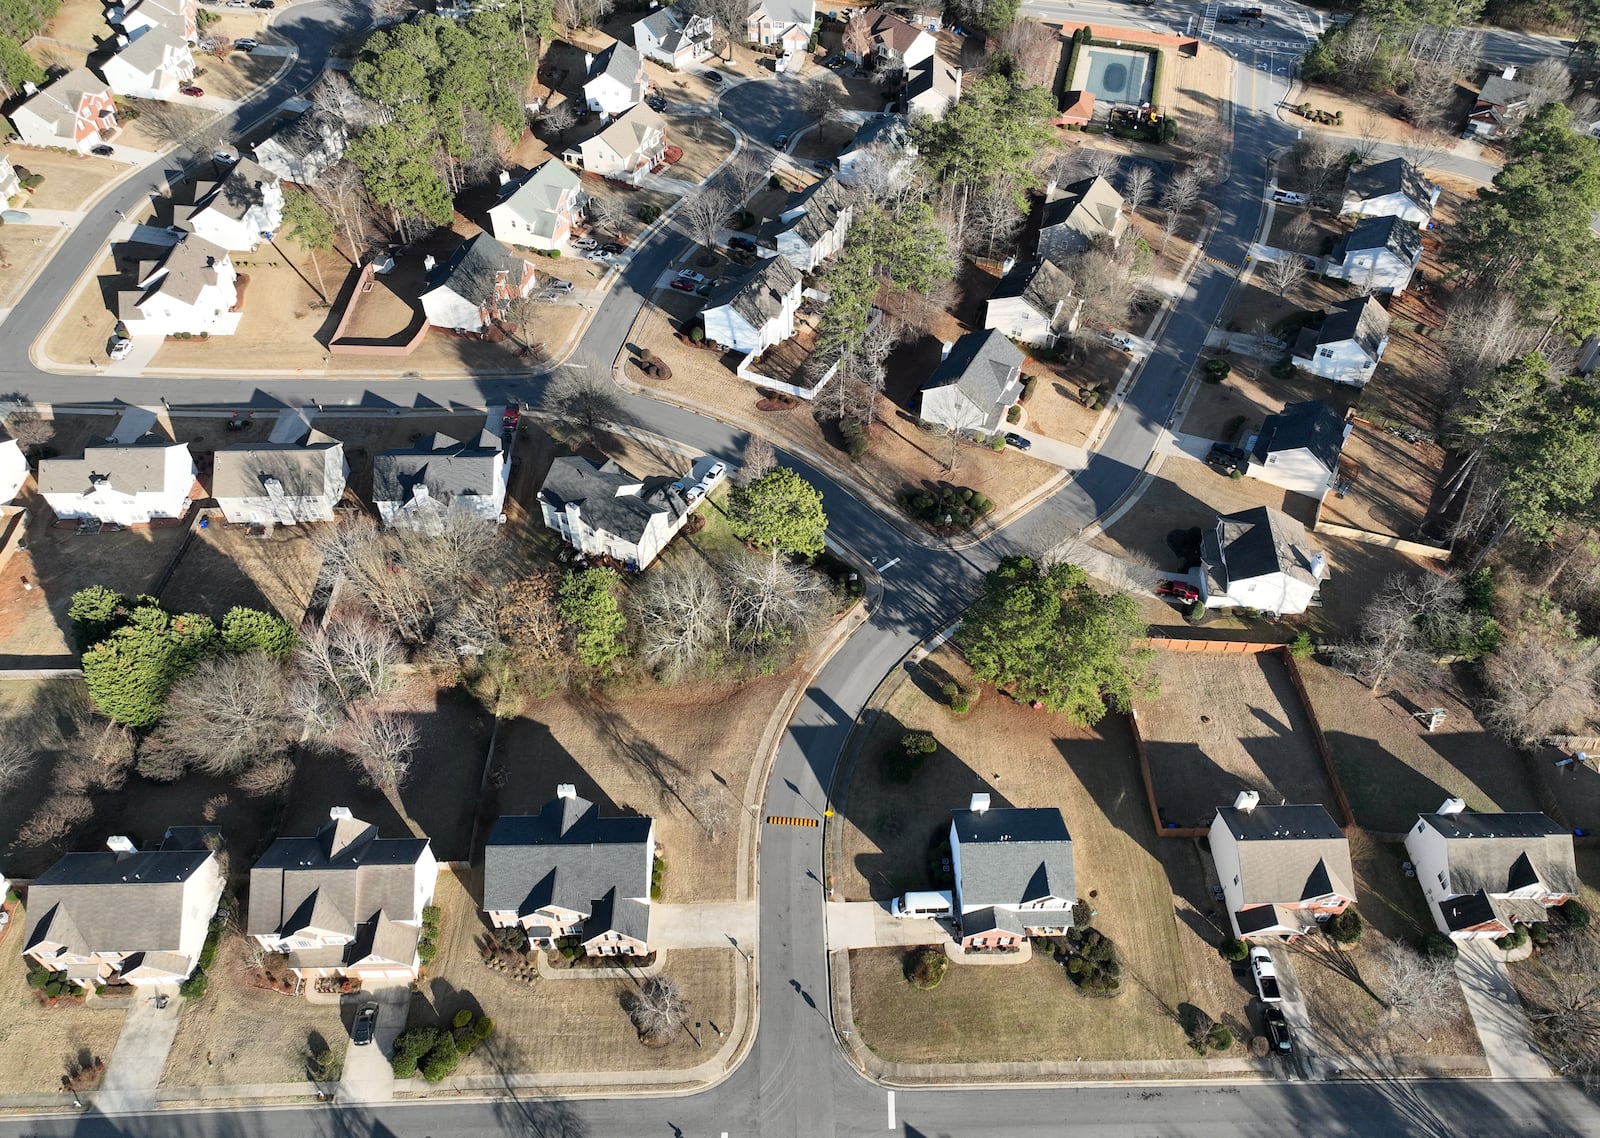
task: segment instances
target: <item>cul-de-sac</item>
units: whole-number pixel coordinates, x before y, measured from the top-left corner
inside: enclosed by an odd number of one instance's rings
[[[1600,3],[1581,0],[449,0],[0,0],[0,1138],[950,1138],[1600,1135],[1600,535]]]

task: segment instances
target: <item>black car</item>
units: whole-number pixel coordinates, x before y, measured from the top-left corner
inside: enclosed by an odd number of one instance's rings
[[[1248,457],[1246,452],[1243,448],[1218,442],[1212,445],[1210,452],[1211,456],[1218,456],[1237,461],[1243,461]]]
[[[706,79],[711,83],[720,85],[723,81],[721,73],[715,70],[711,70],[705,73]]]
[[[109,145],[95,145],[90,152],[93,156],[110,157],[114,155],[114,148]]]
[[[357,1013],[353,1027],[352,1036],[353,1043],[358,1046],[370,1045],[373,1041],[379,1008],[376,1003],[368,1003],[362,1005]]]
[[[613,242],[604,244],[600,247],[599,251],[614,256],[620,256],[624,251],[624,246],[618,243]]]
[[[668,103],[664,97],[657,95],[652,95],[645,99],[646,105],[651,109],[658,112],[665,112]]]
[[[275,0],[251,0],[251,7],[256,9],[269,10],[275,8]]]
[[[1005,444],[1021,451],[1028,451],[1031,447],[1031,441],[1028,439],[1014,432],[1007,432],[1004,436]]]
[[[1293,1053],[1293,1046],[1286,1019],[1282,1011],[1275,1007],[1266,1007],[1263,1013],[1264,1029],[1268,1040],[1271,1053],[1287,1057]]]
[[[730,248],[745,252],[755,252],[757,248],[757,244],[751,238],[735,235],[729,238],[728,244]]]
[[[775,137],[772,141],[772,147],[781,149],[786,146],[790,139],[790,135],[786,133]]]

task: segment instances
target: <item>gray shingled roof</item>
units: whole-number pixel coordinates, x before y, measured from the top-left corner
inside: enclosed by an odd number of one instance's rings
[[[1047,897],[1076,899],[1072,842],[1059,808],[992,808],[984,811],[956,810],[951,813],[960,849],[960,896],[962,907],[1017,906]]]
[[[1352,298],[1334,304],[1325,316],[1320,328],[1310,331],[1308,347],[1354,341],[1372,358],[1377,359],[1380,345],[1388,334],[1390,323],[1389,313],[1374,296]],[[1299,352],[1303,356],[1309,356],[1311,352]]]
[[[848,192],[831,174],[812,185],[789,195],[777,217],[765,221],[758,232],[764,245],[774,248],[778,234],[793,232],[809,247],[813,247],[836,228],[843,214],[852,208]],[[804,211],[786,219],[793,211]]]
[[[1330,472],[1336,470],[1344,442],[1345,422],[1343,416],[1323,400],[1311,400],[1286,404],[1282,412],[1267,416],[1258,435],[1252,456],[1257,463],[1264,463],[1270,454],[1303,449],[1309,450]]]
[[[1482,86],[1478,99],[1480,103],[1492,106],[1510,108],[1530,100],[1534,89],[1528,84],[1514,79],[1507,79],[1498,73],[1488,77]]]
[[[707,299],[702,312],[729,305],[753,327],[759,329],[783,310],[784,299],[801,283],[801,275],[787,259],[781,256],[766,259],[752,271],[740,277],[722,282]]]
[[[335,486],[336,472],[330,476],[327,452],[342,447],[344,443],[313,429],[303,441],[281,443],[261,442],[221,448],[215,452],[211,491],[215,498],[253,498],[266,496],[265,481],[270,477],[280,482],[284,495],[292,497],[311,497],[339,493],[343,490],[342,480]]]
[[[925,391],[954,384],[980,409],[990,409],[1002,401],[1013,374],[1025,359],[1019,349],[998,330],[989,329],[965,334],[956,341],[949,353],[921,389]]]
[[[1061,225],[1067,225],[1085,235],[1115,235],[1126,222],[1122,212],[1124,201],[1107,179],[1097,176],[1052,189],[1047,194],[1041,217],[1041,228],[1046,229]]]
[[[632,90],[636,99],[642,99],[645,93],[644,84],[648,81],[642,77],[643,60],[634,48],[620,41],[617,41],[594,57],[587,76],[588,82],[607,75]]]
[[[799,25],[810,29],[814,19],[814,0],[753,0],[749,7],[752,15],[758,10],[764,9],[769,19],[781,30],[793,25]]]
[[[348,138],[348,129],[343,120],[332,113],[313,105],[277,130],[266,142],[288,154],[301,158],[322,150],[330,139],[341,139],[338,148],[342,152],[344,145],[343,140]]]
[[[526,174],[519,180],[504,187],[503,195],[499,203],[529,223],[538,237],[554,238],[557,227],[557,214],[564,195],[580,187],[579,176],[563,163],[551,158]]]
[[[910,145],[908,121],[904,115],[880,114],[862,124],[859,128],[851,145],[844,153],[848,153],[881,144],[902,151]]]
[[[279,177],[248,157],[241,157],[228,172],[190,211],[189,218],[204,212],[209,212],[240,221],[253,209],[260,207],[264,203],[265,188],[280,182]]]
[[[39,118],[52,123],[58,137],[69,138],[73,136],[76,116],[84,95],[110,94],[107,84],[85,67],[79,67],[54,81],[20,104]]]
[[[642,480],[628,473],[610,459],[599,465],[579,455],[555,459],[540,490],[540,495],[558,511],[575,502],[588,526],[637,543],[654,515],[665,513],[670,524],[688,510],[686,502],[671,490],[671,480],[663,478]],[[633,486],[643,486],[639,492],[619,494],[619,490]]]
[[[43,941],[65,944],[69,952],[82,956],[95,952],[178,951],[184,923],[184,884],[214,856],[204,845],[188,841],[188,835],[216,833],[215,829],[169,832],[159,849],[124,853],[108,850],[67,853],[29,886],[24,949]]]
[[[1036,311],[1048,319],[1054,317],[1057,303],[1069,300],[1072,290],[1072,280],[1062,269],[1052,261],[1038,259],[1019,263],[999,281],[990,299],[1005,299],[1020,298]]]
[[[186,40],[177,32],[170,30],[164,25],[158,25],[145,31],[116,54],[116,58],[143,72],[153,71],[163,63],[167,49],[175,49],[186,46]]]
[[[585,926],[586,937],[605,930],[610,922],[630,922],[641,915],[613,903],[622,899],[649,897],[652,819],[645,817],[601,817],[595,804],[581,798],[556,797],[536,815],[501,816],[492,829],[485,844],[484,910],[513,911],[524,915],[550,905],[588,915],[599,915],[600,923]],[[596,906],[606,900],[608,912],[600,913]],[[642,918],[647,931],[648,907]]]
[[[473,442],[462,442],[439,433],[426,436],[411,446],[383,451],[375,458],[373,468],[373,501],[404,502],[411,501],[416,485],[424,485],[430,497],[447,503],[457,495],[492,496],[495,467],[494,461],[501,448],[500,440],[486,429]]]
[[[502,285],[511,293],[518,293],[529,261],[485,232],[480,232],[457,248],[448,260],[435,266],[424,282],[423,295],[445,287],[468,302],[499,311],[506,301],[499,291]]]
[[[1343,832],[1323,805],[1258,806],[1248,811],[1232,807],[1220,808],[1217,813],[1238,844],[1242,900],[1245,905],[1290,904],[1334,893],[1353,900],[1353,873],[1348,843]]]
[[[1420,815],[1420,820],[1445,837],[1451,889],[1457,894],[1510,892],[1537,883],[1556,893],[1577,893],[1578,885],[1571,834],[1541,812],[1496,813],[1463,812],[1451,815],[1432,813]]]
[[[1329,256],[1332,263],[1342,263],[1350,253],[1379,249],[1385,249],[1410,264],[1422,251],[1422,241],[1416,226],[1394,215],[1362,218],[1351,232],[1341,237],[1335,244]]]
[[[205,288],[218,285],[220,278],[217,266],[229,254],[222,247],[189,233],[169,247],[157,260],[139,263],[138,271],[139,287],[117,292],[118,316],[123,319],[138,319],[140,306],[159,294],[189,305],[196,304]]]
[[[1317,588],[1320,579],[1312,572],[1313,551],[1306,529],[1298,520],[1265,506],[1219,517],[1216,529],[1205,533],[1202,538],[1202,561],[1213,574],[1219,570],[1225,575],[1219,583],[1225,593],[1230,582],[1244,581],[1280,572]]]
[[[188,447],[163,436],[149,434],[132,444],[100,444],[87,447],[82,457],[42,459],[38,468],[38,488],[41,493],[89,493],[99,479],[108,480],[114,489],[128,494],[189,488],[167,486],[165,482],[166,454],[171,447]]]
[[[329,820],[314,837],[288,837],[275,840],[251,870],[247,931],[251,934],[287,934],[318,921],[339,923],[333,930],[355,935],[358,926],[374,920],[381,911],[398,921],[418,921],[413,888],[415,866],[430,846],[427,838],[380,838],[374,825],[351,818]]]
[[[1345,196],[1363,201],[1396,193],[1402,193],[1424,208],[1429,207],[1432,188],[1416,167],[1404,159],[1396,157],[1350,172],[1344,187]]]

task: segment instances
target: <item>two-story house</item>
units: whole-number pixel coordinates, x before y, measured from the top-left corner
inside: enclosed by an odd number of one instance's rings
[[[1340,214],[1364,217],[1396,216],[1421,228],[1427,228],[1442,188],[1427,181],[1416,167],[1404,159],[1397,157],[1353,170],[1346,177]]]
[[[136,37],[151,28],[167,27],[192,44],[198,42],[199,34],[198,20],[199,0],[131,0],[127,3],[114,2],[107,6],[106,16],[107,22],[131,37]]]
[[[1423,253],[1422,239],[1415,225],[1398,216],[1364,217],[1354,229],[1337,240],[1329,254],[1323,260],[1322,271],[1325,275],[1346,281],[1358,288],[1371,292],[1402,292],[1407,288]]]
[[[1264,506],[1218,517],[1215,527],[1201,534],[1200,598],[1208,608],[1242,607],[1284,616],[1304,612],[1329,574],[1325,555],[1311,545],[1304,524],[1279,511]]]
[[[652,87],[640,53],[622,42],[614,42],[598,55],[586,55],[587,76],[582,88],[585,102],[589,110],[607,117],[618,115],[642,102]]]
[[[1265,417],[1263,425],[1252,442],[1248,442],[1247,476],[1320,500],[1337,477],[1340,454],[1352,428],[1343,415],[1324,400],[1309,400],[1286,404],[1282,411]]]
[[[585,172],[636,186],[653,168],[664,160],[666,141],[666,125],[664,120],[646,104],[641,103],[618,116],[606,129],[568,149],[562,155],[563,161]]]
[[[1457,940],[1492,939],[1509,934],[1517,923],[1534,923],[1549,919],[1549,909],[1576,897],[1579,887],[1572,835],[1542,813],[1470,813],[1460,798],[1447,799],[1435,813],[1421,815],[1406,837],[1406,849],[1439,930]]]
[[[846,187],[891,185],[904,177],[914,164],[919,151],[909,137],[907,117],[899,115],[879,115],[862,124],[849,147],[838,156],[836,179]]]
[[[1059,261],[1102,240],[1116,246],[1127,229],[1129,222],[1124,212],[1124,200],[1107,179],[1097,176],[1059,187],[1053,180],[1047,185],[1038,241],[1038,254],[1043,259]]]
[[[331,112],[312,105],[254,148],[254,160],[262,169],[284,181],[307,187],[313,186],[324,171],[341,160],[349,141],[349,130],[343,119]]]
[[[633,25],[634,47],[642,56],[674,69],[681,70],[709,56],[712,52],[714,32],[710,16],[689,13],[682,7],[674,5],[657,8]]]
[[[780,50],[785,57],[805,51],[813,33],[815,18],[815,0],[752,0],[747,19],[747,38],[750,43]]]
[[[1234,933],[1241,939],[1280,939],[1293,941],[1355,902],[1353,871],[1348,842],[1341,828],[1322,805],[1261,805],[1258,791],[1241,791],[1232,807],[1219,808],[1210,828],[1209,843]]]
[[[108,838],[106,850],[66,853],[29,887],[22,953],[27,960],[85,989],[114,981],[141,987],[179,984],[194,972],[224,889],[224,877],[215,851],[220,832],[210,827],[168,828],[158,848],[141,852],[125,835]]]
[[[515,182],[503,172],[500,201],[488,210],[491,230],[498,241],[538,249],[563,249],[581,220],[583,208],[588,199],[582,191],[579,177],[566,165],[552,159],[541,164]]]
[[[1017,263],[1002,278],[986,303],[985,327],[999,331],[1012,340],[1048,348],[1077,330],[1084,301],[1072,295],[1072,281],[1053,261],[1037,260]]]
[[[1489,76],[1483,84],[1467,121],[1468,130],[1478,137],[1491,139],[1502,136],[1514,130],[1529,113],[1535,91],[1532,86],[1517,79],[1518,67],[1506,64],[1499,73]]]
[[[349,472],[342,441],[313,429],[299,442],[259,442],[221,448],[215,451],[210,490],[228,523],[292,525],[316,521],[331,521],[346,484]]]
[[[692,509],[681,486],[666,478],[638,479],[611,460],[598,463],[581,456],[555,458],[538,494],[545,527],[555,531],[566,543],[590,556],[607,556],[640,569],[647,567],[682,527]]]
[[[757,353],[794,335],[796,315],[800,306],[802,287],[801,273],[782,256],[763,261],[754,271],[721,283],[707,299],[701,313],[706,340],[738,352]]]
[[[1059,808],[991,808],[988,793],[973,794],[968,810],[953,810],[949,837],[954,878],[954,901],[962,948],[969,951],[1016,948],[1025,937],[1061,934],[1071,927],[1076,893],[1072,840]]]
[[[506,316],[513,300],[527,297],[539,284],[534,264],[486,233],[479,233],[459,246],[447,262],[436,264],[431,256],[425,259],[427,274],[419,300],[430,326],[466,333],[481,333],[492,323]]]
[[[997,329],[968,333],[946,347],[941,363],[921,389],[921,420],[969,435],[991,435],[1000,430],[1007,410],[1017,401],[1022,389],[1020,370],[1024,358],[1020,350]]]
[[[284,196],[280,178],[249,158],[240,158],[219,181],[204,191],[193,206],[178,210],[180,226],[195,235],[231,251],[252,251],[264,240],[268,240],[283,220]]]
[[[1291,351],[1296,365],[1316,375],[1344,385],[1363,386],[1370,380],[1388,345],[1390,314],[1374,296],[1366,296],[1335,303],[1319,322],[1313,321],[1302,328]]]
[[[227,251],[220,246],[191,234],[168,247],[154,260],[139,262],[134,273],[139,286],[116,293],[117,315],[133,338],[156,338],[183,333],[191,335],[230,335],[235,333],[243,314],[238,309],[237,274]]]
[[[650,950],[651,883],[655,844],[652,817],[601,817],[597,805],[579,797],[573,784],[560,784],[554,798],[537,815],[501,816],[490,831],[485,845],[483,907],[493,928],[522,927],[533,946],[549,950],[560,938],[577,937],[584,953],[591,956],[645,956]]]
[[[962,68],[933,57],[915,66],[908,73],[905,92],[906,113],[912,117],[927,117],[939,120],[959,99],[962,91],[963,75]]]
[[[196,468],[187,443],[176,442],[164,436],[149,434],[132,444],[106,443],[88,446],[81,458],[58,457],[39,460],[38,491],[59,519],[96,521],[127,526],[186,515],[195,485]]]
[[[21,177],[7,155],[0,153],[0,205],[6,204],[22,193]]]
[[[880,70],[897,70],[908,72],[917,65],[936,58],[937,40],[932,33],[883,8],[870,8],[857,11],[847,22],[841,37],[841,53],[853,63],[869,65]]]
[[[427,838],[382,838],[375,825],[353,817],[347,808],[335,806],[315,837],[282,837],[274,841],[251,870],[246,933],[268,951],[286,954],[290,970],[302,978],[337,976],[380,982],[405,983],[416,979],[423,908],[431,904],[438,875],[437,862]]]
[[[194,76],[196,65],[191,45],[181,35],[165,27],[157,27],[144,32],[130,42],[125,35],[117,38],[118,50],[99,67],[113,93],[120,96],[150,99],[169,99],[177,97],[180,87],[189,83]]]
[[[85,67],[78,67],[30,96],[11,111],[9,116],[19,141],[25,145],[47,148],[64,148],[87,154],[95,147],[112,140],[119,131],[114,95],[108,84]]]
[[[463,442],[439,433],[427,435],[407,447],[386,450],[375,457],[373,471],[373,502],[385,526],[407,526],[428,529],[438,525],[444,510],[463,512],[490,522],[500,519],[509,473],[500,439],[485,429],[475,440]]]
[[[830,175],[804,189],[790,194],[778,216],[763,223],[758,232],[759,253],[765,257],[779,256],[787,259],[800,272],[809,272],[840,250],[853,219],[853,206],[850,196],[834,176]]]

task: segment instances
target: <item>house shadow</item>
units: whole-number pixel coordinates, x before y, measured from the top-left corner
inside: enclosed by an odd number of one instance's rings
[[[1198,743],[1185,740],[1146,740],[1145,749],[1157,814],[1156,822],[1162,829],[1208,827],[1219,805],[1231,804],[1241,790],[1270,791],[1270,787],[1254,785],[1221,767]]]
[[[1391,754],[1374,738],[1337,731],[1326,732],[1330,750],[1334,754],[1341,783],[1360,823],[1383,832],[1401,833],[1414,824],[1418,813],[1435,809],[1452,794],[1437,782]]]
[[[579,761],[555,738],[548,725],[534,718],[524,716],[501,725],[493,764],[490,769],[480,812],[487,826],[480,828],[480,834],[500,816],[537,814],[542,807],[556,797],[557,785],[573,784],[580,796],[598,805],[602,815],[610,816],[623,810],[585,770]]]

